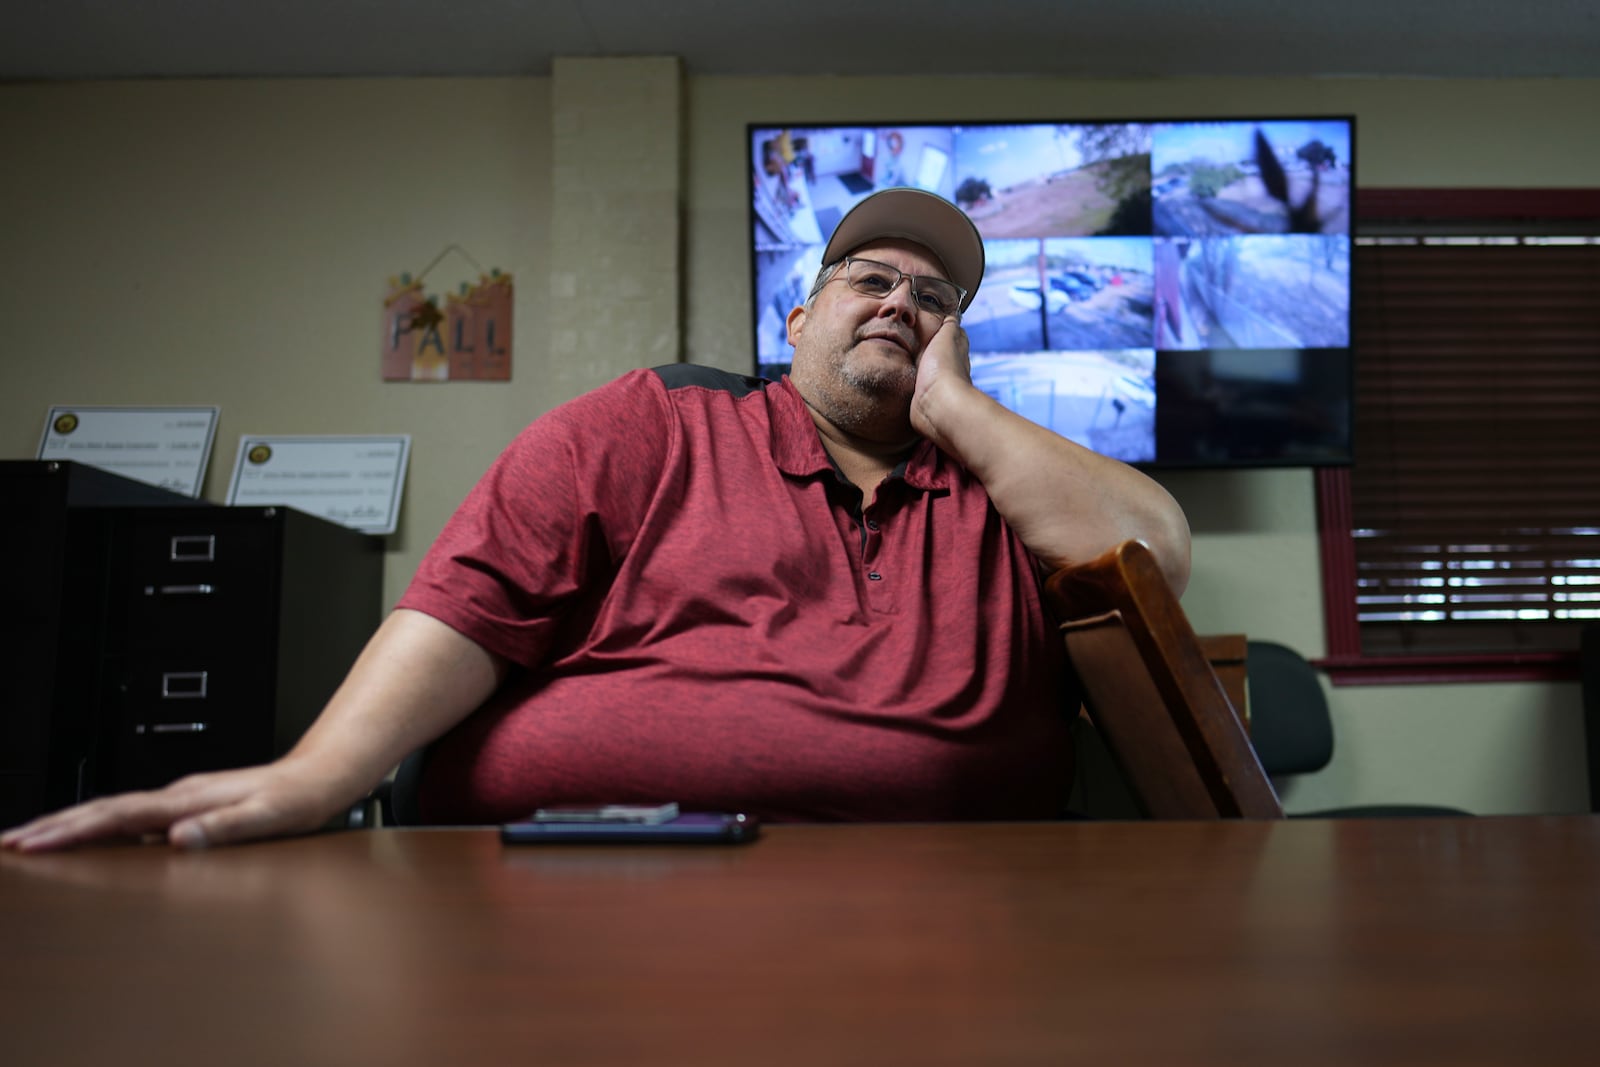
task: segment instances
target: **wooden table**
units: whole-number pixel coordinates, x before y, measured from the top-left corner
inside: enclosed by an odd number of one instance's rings
[[[370,830],[193,854],[132,845],[41,857],[0,854],[0,1061],[12,1067],[41,1064],[429,1064],[1229,1064],[1592,1064],[1600,1060],[1600,817],[1433,820],[771,827],[753,846],[501,846],[492,830]]]

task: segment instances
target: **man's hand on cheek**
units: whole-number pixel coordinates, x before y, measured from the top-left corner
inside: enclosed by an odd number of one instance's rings
[[[934,424],[937,405],[950,395],[971,388],[971,373],[968,338],[960,323],[959,313],[946,317],[923,351],[917,363],[917,378],[911,406],[911,423],[918,433],[939,443],[940,438]]]

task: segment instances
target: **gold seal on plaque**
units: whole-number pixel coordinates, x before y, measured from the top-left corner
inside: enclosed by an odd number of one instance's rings
[[[272,452],[271,448],[265,444],[258,444],[250,449],[247,454],[247,458],[250,463],[259,465],[265,463],[271,458]]]
[[[72,413],[63,413],[56,418],[52,425],[53,431],[58,434],[65,435],[72,433],[78,428],[80,421],[78,416]]]

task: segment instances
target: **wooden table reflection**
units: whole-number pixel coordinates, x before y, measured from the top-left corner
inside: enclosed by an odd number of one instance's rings
[[[41,857],[0,854],[0,1054],[9,1065],[88,1063],[385,1064],[870,1064],[1147,1063],[1422,1064],[1595,1063],[1600,1047],[1600,818],[1572,817],[1337,822],[775,826],[749,847],[501,846],[494,831],[367,831],[189,854],[132,845]]]

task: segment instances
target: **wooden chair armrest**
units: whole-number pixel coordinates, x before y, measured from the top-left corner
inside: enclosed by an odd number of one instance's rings
[[[1198,638],[1146,545],[1131,540],[1090,562],[1065,568],[1047,578],[1045,598],[1059,621],[1066,647],[1083,687],[1089,715],[1145,813],[1151,818],[1283,818],[1282,806],[1255,755],[1241,721],[1212,668]]]

